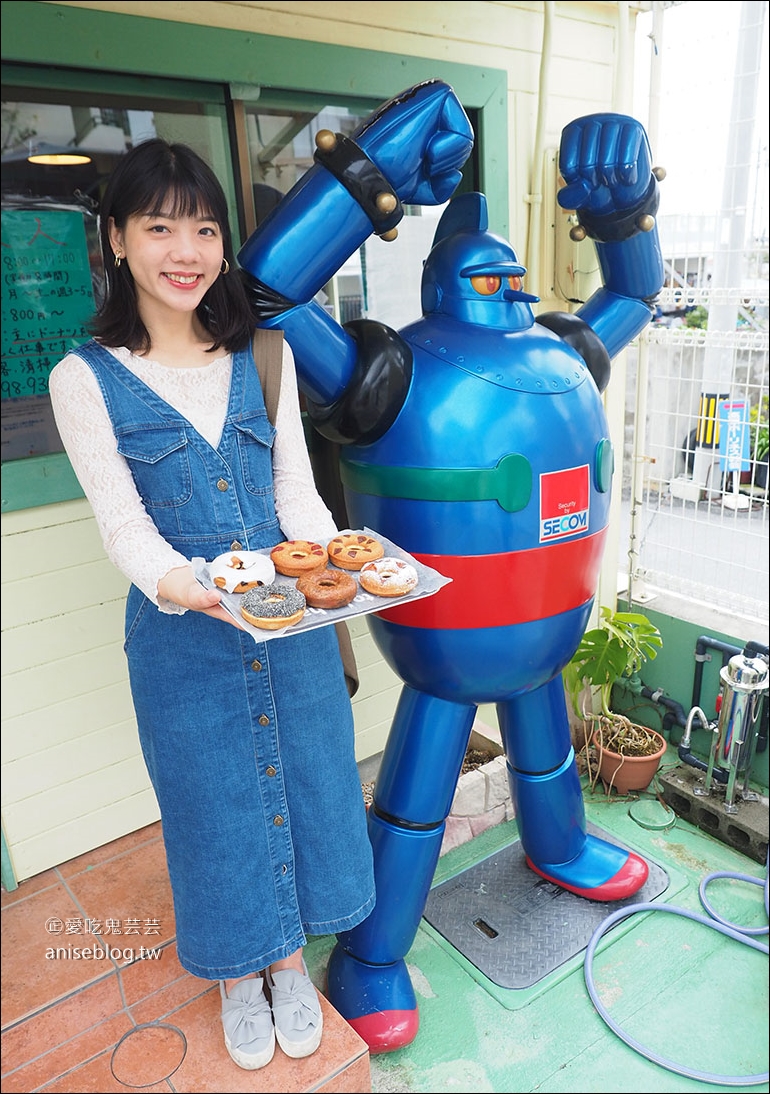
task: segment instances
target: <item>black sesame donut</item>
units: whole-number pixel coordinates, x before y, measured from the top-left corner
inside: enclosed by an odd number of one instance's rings
[[[305,612],[306,602],[304,595],[293,586],[285,583],[274,583],[249,590],[242,597],[240,606],[242,614],[247,622],[258,628],[272,630],[294,625],[301,620]]]
[[[374,595],[386,597],[397,597],[406,595],[414,589],[418,583],[418,577],[416,569],[410,564],[400,559],[393,557],[383,557],[377,560],[366,563],[361,569],[359,577],[362,588]]]
[[[380,542],[367,534],[355,532],[351,533],[340,533],[329,542],[327,546],[329,559],[334,565],[350,570],[360,570],[365,563],[381,558],[384,554],[384,547]]]
[[[341,570],[326,568],[312,571],[300,577],[297,581],[296,588],[303,593],[310,607],[329,609],[334,609],[348,605],[355,597],[358,591],[358,584],[351,575]]]
[[[320,544],[312,541],[300,540],[292,540],[278,543],[269,554],[277,572],[286,576],[297,577],[312,570],[326,565],[328,558],[327,550]]]

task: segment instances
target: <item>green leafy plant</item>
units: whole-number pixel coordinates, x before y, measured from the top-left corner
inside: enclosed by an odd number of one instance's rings
[[[586,746],[593,737],[601,749],[610,750],[624,756],[648,756],[661,748],[661,736],[647,727],[636,724],[625,716],[611,709],[612,689],[617,683],[638,673],[643,664],[656,657],[663,644],[659,629],[642,613],[613,611],[602,606],[598,626],[585,632],[577,649],[564,671],[565,688],[576,714],[584,721]],[[587,710],[584,705],[587,689],[599,697],[599,711]]]
[[[684,326],[691,329],[707,329],[708,325],[708,310],[700,304],[687,312],[684,318]]]
[[[613,686],[624,678],[636,674],[644,663],[655,658],[663,644],[659,629],[642,613],[612,611],[603,606],[600,610],[600,625],[585,632],[577,649],[564,672],[565,683],[576,713],[585,716],[580,706],[580,698],[586,683],[599,690],[601,711],[607,718],[611,715],[610,701]]]

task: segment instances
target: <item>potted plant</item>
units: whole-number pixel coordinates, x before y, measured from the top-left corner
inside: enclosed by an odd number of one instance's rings
[[[666,748],[665,738],[655,730],[631,721],[628,717],[611,709],[612,690],[615,685],[637,673],[644,663],[655,658],[662,647],[660,631],[641,613],[613,611],[602,606],[598,626],[585,632],[577,649],[564,671],[565,688],[576,713],[583,721],[586,745],[593,744],[598,755],[598,775],[609,791],[614,787],[620,793],[646,789],[653,777]],[[586,696],[591,696],[592,708],[586,709]]]

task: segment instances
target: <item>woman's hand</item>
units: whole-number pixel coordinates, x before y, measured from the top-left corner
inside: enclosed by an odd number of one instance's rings
[[[242,629],[236,621],[221,605],[221,595],[218,591],[205,588],[196,580],[191,565],[170,570],[158,583],[158,596],[177,604],[189,610],[198,611]]]

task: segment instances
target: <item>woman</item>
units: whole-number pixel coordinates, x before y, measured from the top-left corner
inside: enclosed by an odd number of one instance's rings
[[[223,190],[207,164],[188,147],[152,138],[122,156],[106,187],[99,219],[107,292],[92,327],[94,338],[60,361],[49,378],[52,402],[62,440],[98,522],[109,559],[132,581],[126,607],[125,650],[143,754],[159,804],[174,902],[179,960],[194,975],[220,981],[225,1044],[233,1060],[246,1070],[264,1067],[278,1045],[295,1059],[316,1051],[322,1035],[322,1011],[302,957],[306,936],[347,931],[365,918],[375,904],[372,859],[354,750],[352,715],[334,629],[328,626],[257,644],[223,609],[219,592],[205,589],[194,577],[191,559],[273,546],[284,539],[328,540],[338,531],[316,490],[304,441],[291,351],[284,345],[280,399],[273,429],[268,419],[251,348],[254,322],[235,262]]]

